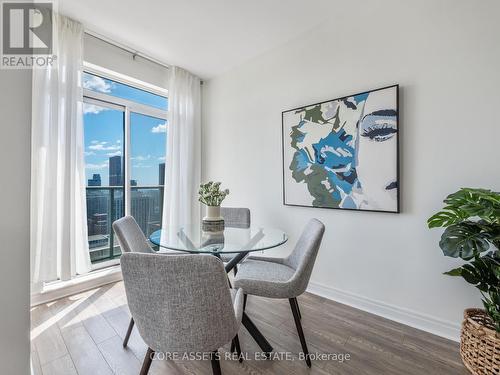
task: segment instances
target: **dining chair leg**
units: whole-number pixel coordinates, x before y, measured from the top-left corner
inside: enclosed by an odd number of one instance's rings
[[[237,265],[235,265],[233,269],[234,275],[235,277],[237,275],[237,271],[238,271]]]
[[[140,373],[140,375],[147,375],[149,371],[155,351],[152,349],[148,347],[142,367]]]
[[[245,312],[243,312],[242,319],[242,323],[248,332],[256,342],[264,353],[266,353],[266,357],[270,358],[273,348],[271,345],[258,329],[253,322],[248,316]]]
[[[246,307],[247,301],[247,299],[248,295],[246,294],[244,294],[243,306],[243,310],[244,312]]]
[[[300,320],[302,320],[302,317],[298,302],[297,298],[294,298],[296,307],[298,314]]]
[[[131,318],[130,321],[125,337],[123,343],[123,347],[127,347],[130,336],[135,323],[134,322],[133,318]]]
[[[221,369],[219,360],[219,356],[217,351],[216,351],[212,353],[211,359],[211,363],[213,375],[221,375]]]
[[[238,361],[241,363],[243,360],[241,353],[241,349],[239,340],[238,335],[236,335],[233,340],[234,345],[236,350],[236,352],[238,356]]]
[[[302,327],[298,309],[298,303],[296,299],[297,298],[290,298],[289,301],[292,312],[294,317],[295,323],[298,333],[302,348],[303,352],[305,356],[306,363],[308,367],[311,367],[311,362],[310,360],[307,346]]]

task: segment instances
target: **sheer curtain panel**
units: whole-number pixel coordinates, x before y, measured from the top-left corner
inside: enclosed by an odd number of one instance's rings
[[[33,69],[32,106],[32,151],[31,178],[31,279],[33,292],[40,291],[43,283],[59,279],[68,280],[76,275],[89,272],[91,267],[87,237],[84,147],[82,107],[83,103],[83,93],[81,85],[83,38],[83,28],[81,24],[64,16],[54,14],[54,54],[58,57],[51,67]]]
[[[200,79],[188,72],[178,67],[169,68],[168,91],[169,106],[168,111],[167,138],[165,170],[165,192],[163,212],[163,226],[170,226],[171,228],[200,220],[200,210],[197,195],[199,187],[201,170],[201,142],[200,135],[201,131],[200,110],[201,106],[200,101]]]

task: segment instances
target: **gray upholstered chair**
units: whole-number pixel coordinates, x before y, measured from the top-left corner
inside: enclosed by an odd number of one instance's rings
[[[232,228],[241,228],[245,229],[250,227],[250,219],[251,221],[250,209],[245,208],[221,207],[221,215],[224,219],[224,223],[225,227]],[[222,253],[220,256],[224,262],[229,262],[236,254],[226,254]],[[233,270],[234,274],[237,275],[237,266],[235,266]]]
[[[125,216],[115,221],[112,225],[113,229],[116,234],[122,253],[131,252],[154,253],[154,252],[144,234],[134,218],[131,216]]]
[[[246,208],[221,207],[221,215],[224,219],[225,226],[235,228],[250,228],[250,209]]]
[[[131,216],[125,216],[115,221],[112,225],[113,229],[116,234],[122,253],[134,252],[143,253],[154,253],[154,252],[144,234],[134,218]],[[128,329],[123,342],[123,347],[126,347],[128,343],[134,324],[133,318],[131,318]]]
[[[291,308],[307,365],[311,366],[308,350],[301,323],[301,316],[296,296],[300,295],[306,290],[325,229],[324,224],[316,219],[311,219],[303,231],[294,249],[288,257],[284,258],[252,257],[240,264],[238,273],[234,281],[234,287],[243,289],[244,295],[254,295],[271,298],[288,298]]]
[[[177,353],[196,352],[211,353],[213,374],[221,374],[217,351],[220,347],[233,340],[239,355],[240,351],[237,336],[243,312],[243,294],[241,290],[229,289],[225,270],[222,262],[216,257],[209,255],[172,255],[166,256],[136,253],[125,253],[121,259],[122,271],[129,308],[142,338],[149,347],[142,366],[141,375],[148,373],[155,352],[168,353]]]

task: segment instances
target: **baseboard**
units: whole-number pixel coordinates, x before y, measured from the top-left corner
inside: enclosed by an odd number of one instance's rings
[[[436,335],[455,341],[460,341],[460,325],[424,314],[371,299],[352,293],[344,291],[322,284],[314,282],[310,282],[307,291],[311,293],[374,314]]]
[[[49,302],[88,290],[96,288],[104,285],[122,280],[121,270],[120,266],[114,266],[109,268],[93,271],[86,275],[80,276],[68,281],[55,282],[45,287],[43,291],[39,293],[33,293],[31,296],[31,306],[35,306],[41,304]]]

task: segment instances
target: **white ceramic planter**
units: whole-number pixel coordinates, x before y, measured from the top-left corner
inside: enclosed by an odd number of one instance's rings
[[[220,206],[206,206],[206,215],[203,219],[203,220],[208,221],[218,221],[223,220],[223,219],[220,214]]]

